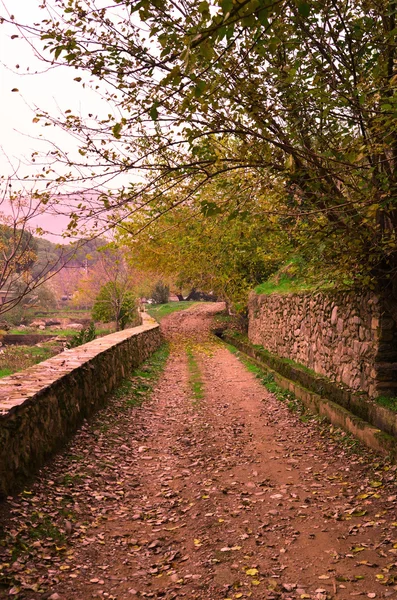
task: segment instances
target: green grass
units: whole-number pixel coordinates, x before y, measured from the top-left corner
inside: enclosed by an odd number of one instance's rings
[[[294,293],[302,291],[310,291],[315,289],[317,287],[302,281],[293,280],[286,276],[282,276],[277,280],[269,280],[259,285],[254,289],[257,294],[267,295],[275,293],[286,294],[290,293]]]
[[[146,308],[147,313],[158,321],[160,321],[166,316],[174,312],[184,310],[188,308],[197,304],[197,302],[191,301],[183,301],[179,302],[170,302],[165,304],[153,305],[147,305]]]
[[[266,349],[261,345],[253,344],[249,341],[248,336],[237,331],[227,329],[225,332],[228,336],[236,338],[244,343],[248,344],[254,348],[260,350],[261,354],[265,357],[270,358],[275,358],[283,364],[291,366],[304,372],[314,377],[319,377],[319,374],[312,369],[302,364],[291,359],[274,355]],[[320,376],[323,378],[325,376]]]
[[[308,271],[308,264],[302,256],[298,255],[293,257],[266,281],[258,285],[255,289],[256,294],[268,295],[274,293],[281,294],[296,293],[300,292],[311,291],[334,288],[334,282],[326,281],[313,281],[313,279]]]
[[[12,374],[13,373],[12,369],[8,368],[1,368],[0,371],[0,378],[5,377]]]
[[[187,354],[189,375],[189,383],[191,390],[193,398],[193,405],[198,405],[200,400],[204,397],[204,389],[200,369],[192,350],[189,345],[186,350]]]
[[[138,368],[132,371],[130,378],[124,381],[120,387],[113,394],[119,398],[124,398],[126,407],[140,406],[149,395],[163,370],[169,355],[169,348],[168,344],[163,344],[149,359]]]
[[[83,317],[84,318],[90,318],[91,311],[86,309],[61,309],[57,308],[52,310],[37,312],[30,314],[30,319],[46,318],[55,317],[60,319],[63,318],[69,318],[74,317],[79,318]]]
[[[29,328],[25,330],[12,329],[6,334],[15,335],[44,335],[49,335],[54,336],[65,337],[75,335],[78,333],[75,329],[70,329],[66,328],[62,329],[53,329],[49,327],[44,330],[40,330],[35,328]],[[101,336],[102,335],[106,335],[113,332],[106,329],[96,329],[96,334]]]
[[[394,412],[397,412],[397,397],[380,396],[374,400],[379,404],[379,405],[389,409]]]
[[[8,346],[0,356],[0,378],[4,377],[23,370],[54,356],[59,353],[62,348],[61,346],[54,344],[48,343],[40,347],[36,346]]]

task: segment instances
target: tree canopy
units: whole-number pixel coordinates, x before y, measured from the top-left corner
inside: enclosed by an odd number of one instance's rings
[[[136,299],[132,291],[126,289],[123,283],[111,281],[105,284],[101,289],[97,297],[92,310],[92,318],[96,321],[106,322],[116,321],[116,330],[125,329],[127,325],[135,322],[138,316]]]
[[[114,219],[120,219],[120,208],[146,215],[140,229],[178,205],[197,206],[205,216],[218,210],[218,198],[202,200],[212,190],[213,182],[234,175],[252,184],[241,191],[241,200],[266,191],[279,201],[262,206],[262,219],[281,218],[283,227],[298,232],[296,239],[336,277],[366,285],[390,286],[397,298],[396,190],[397,140],[396,134],[397,96],[395,1],[391,0],[220,0],[197,2],[193,0],[115,0],[100,6],[94,0],[62,0],[44,5],[48,15],[37,29],[53,62],[66,64],[88,73],[75,79],[102,91],[113,108],[106,116],[78,115],[68,112],[57,123],[81,138],[78,167],[91,173],[130,174],[133,182],[112,196],[100,197],[103,204],[97,210],[116,210]],[[230,214],[237,217],[234,195],[230,192]],[[50,114],[36,117],[51,120]]]

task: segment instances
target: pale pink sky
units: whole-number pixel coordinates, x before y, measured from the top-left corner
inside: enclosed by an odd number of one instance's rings
[[[28,40],[11,25],[3,24],[0,28],[0,174],[4,177],[14,176],[13,187],[20,190],[22,185],[27,191],[32,187],[44,187],[45,183],[35,184],[31,177],[37,169],[42,167],[32,164],[30,159],[32,152],[37,151],[44,153],[52,149],[48,142],[53,142],[72,155],[77,152],[77,142],[68,134],[53,126],[45,127],[33,122],[37,109],[45,110],[54,115],[58,115],[68,109],[83,116],[89,113],[101,114],[104,109],[106,115],[112,108],[100,98],[98,94],[88,88],[83,89],[82,85],[73,79],[81,74],[77,70],[66,67],[53,68],[39,60]],[[45,13],[39,9],[40,0],[0,0],[0,16],[8,17],[13,14],[16,22],[32,24],[45,18]],[[35,225],[59,234],[67,224],[67,218],[63,216],[42,215],[34,221]],[[80,191],[84,186],[80,183],[68,186],[68,191]],[[112,183],[115,188],[126,181]],[[18,33],[18,38],[10,39]],[[16,179],[23,180],[21,185]]]

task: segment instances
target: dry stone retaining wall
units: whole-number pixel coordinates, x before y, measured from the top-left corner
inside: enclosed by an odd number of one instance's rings
[[[397,395],[397,331],[396,324],[385,308],[381,299],[373,293],[333,292],[335,293],[302,293],[282,295],[263,295],[251,294],[249,302],[249,339],[254,344],[262,345],[265,349],[283,358],[291,359],[340,384],[344,384],[352,390],[366,393],[372,398],[381,395]]]
[[[106,397],[132,369],[149,357],[161,345],[160,325],[145,315],[141,326],[119,332],[100,338],[74,349],[68,350],[50,359],[14,375],[0,379],[0,496],[8,493],[29,476],[58,448],[74,433],[83,420],[105,403]]]

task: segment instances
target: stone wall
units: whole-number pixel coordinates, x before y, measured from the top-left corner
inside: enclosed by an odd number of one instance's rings
[[[67,350],[50,359],[14,375],[0,379],[0,496],[7,494],[33,473],[58,448],[74,433],[83,420],[88,417],[106,402],[107,395],[137,366],[152,354],[161,344],[160,326],[145,314],[143,325],[103,337],[71,350]]]
[[[372,398],[382,395],[397,395],[397,330],[395,322],[388,313],[379,297],[372,293],[331,292],[327,293],[302,293],[282,295],[261,295],[251,294],[249,302],[249,339],[254,344],[262,345],[265,349],[283,358],[291,359],[340,384],[344,384],[352,390],[366,393]]]

